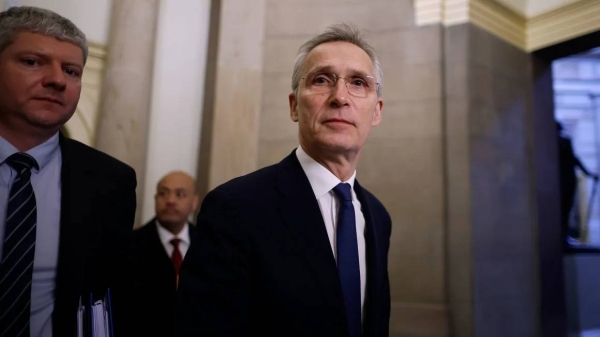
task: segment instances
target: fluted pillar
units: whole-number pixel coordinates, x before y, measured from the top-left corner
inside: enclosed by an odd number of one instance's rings
[[[140,222],[141,205],[144,195],[144,182],[147,148],[148,123],[150,107],[156,25],[159,6],[159,0],[113,0],[108,50],[100,109],[96,146],[100,150],[132,166],[136,171],[138,182],[137,187],[138,205],[136,215],[136,224]]]
[[[160,6],[157,22],[157,30],[153,76],[153,82],[145,175],[145,195],[142,201],[141,225],[155,216],[153,195],[158,180],[168,172],[174,170],[182,170],[195,177],[197,169],[202,123],[205,80],[211,1],[207,0],[159,0]]]
[[[217,186],[235,177],[257,170],[258,154],[259,120],[262,100],[263,52],[266,6],[265,0],[246,1],[240,0],[213,0],[211,8],[211,34],[208,55],[206,98],[205,96],[198,174],[198,187],[201,197]]]

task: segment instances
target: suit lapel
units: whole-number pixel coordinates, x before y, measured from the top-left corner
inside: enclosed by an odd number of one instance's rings
[[[196,242],[197,240],[197,230],[196,226],[190,223],[188,223],[189,232],[190,240],[190,246]]]
[[[299,252],[303,254],[315,280],[320,286],[324,300],[343,309],[343,302],[336,264],[318,203],[308,180],[294,152],[283,160],[278,166],[278,173],[276,185],[281,197],[279,201],[278,208],[285,224],[294,237]]]
[[[382,267],[379,262],[382,252],[379,251],[381,246],[378,241],[377,215],[370,211],[369,201],[364,191],[358,182],[355,180],[354,189],[361,204],[361,208],[365,221],[365,240],[366,252],[367,274],[367,283],[365,301],[363,309],[364,313],[364,328],[365,336],[369,336],[368,332],[370,329],[370,323],[377,312],[376,308],[380,306],[377,300],[380,296],[378,291],[381,287]]]
[[[83,282],[85,278],[85,271],[84,267],[85,259],[88,254],[88,235],[91,210],[90,200],[94,200],[90,194],[94,193],[94,188],[90,186],[90,181],[94,181],[89,170],[84,165],[69,140],[60,134],[60,143],[62,163],[61,172],[61,206],[59,252],[57,269],[56,292],[56,299],[54,317],[55,332],[65,328],[62,324],[75,319],[75,311],[79,297],[83,291]]]
[[[152,222],[147,225],[150,226],[149,231],[151,237],[149,241],[150,243],[149,252],[153,257],[148,259],[149,261],[153,261],[161,266],[160,268],[156,268],[162,272],[169,272],[175,278],[175,270],[171,258],[167,253],[159,235],[155,218]]]

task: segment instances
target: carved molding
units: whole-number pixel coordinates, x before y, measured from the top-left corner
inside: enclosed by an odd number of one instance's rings
[[[524,50],[527,50],[527,27],[528,23],[526,18],[509,8],[495,1],[483,0],[478,0],[470,2],[469,15],[472,23],[503,39],[512,44]]]
[[[518,47],[523,50],[530,52],[590,33],[600,30],[600,0],[578,0],[538,15],[528,17],[496,0],[414,0],[415,20],[418,25],[442,24],[448,26],[470,22]]]
[[[106,46],[94,43],[89,43],[89,55],[84,70],[82,81],[82,91],[78,106],[72,118],[66,123],[65,127],[70,137],[92,147],[95,145],[96,133],[98,122],[98,113],[100,102],[100,96],[104,69],[106,57]]]
[[[414,3],[415,21],[418,26],[421,26],[433,24],[437,24],[443,22],[443,4],[444,0],[415,0]]]
[[[528,43],[527,48],[530,51],[539,49],[572,39],[596,31],[600,30],[600,1],[596,0],[583,0],[564,6],[543,14],[534,17],[528,21],[527,38]]]

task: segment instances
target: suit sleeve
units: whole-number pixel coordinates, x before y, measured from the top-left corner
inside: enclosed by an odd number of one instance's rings
[[[197,240],[187,253],[181,269],[175,315],[175,336],[240,336],[246,334],[251,323],[250,311],[252,300],[252,282],[251,249],[248,230],[240,216],[239,206],[227,192],[217,189],[207,195],[202,205],[197,221]]]
[[[130,296],[131,282],[130,266],[129,261],[131,254],[132,238],[136,207],[136,179],[135,172],[132,168],[129,167],[117,178],[113,193],[109,193],[107,197],[112,198],[112,208],[108,209],[109,215],[106,226],[110,230],[105,234],[107,245],[105,252],[108,265],[106,270],[110,278],[107,282],[112,289],[112,301],[113,317],[116,336],[128,336],[132,329],[130,317],[131,310],[135,310],[133,301]]]
[[[382,315],[384,320],[382,336],[389,336],[389,325],[391,310],[391,303],[390,286],[388,268],[388,260],[390,241],[391,234],[392,228],[392,223],[391,219],[389,215],[386,210],[387,235],[385,236],[386,244],[387,249],[385,253],[386,258],[385,261],[385,273],[383,281],[383,308]]]

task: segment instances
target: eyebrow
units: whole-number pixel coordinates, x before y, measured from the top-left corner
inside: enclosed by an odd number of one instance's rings
[[[315,73],[324,72],[335,73],[335,67],[331,65],[323,65],[325,66],[320,66],[313,69],[307,73],[307,75],[311,75]],[[371,77],[375,78],[375,76],[369,74],[363,71],[352,68],[346,68],[346,72],[350,74],[351,76],[355,76],[357,75],[365,77]]]

